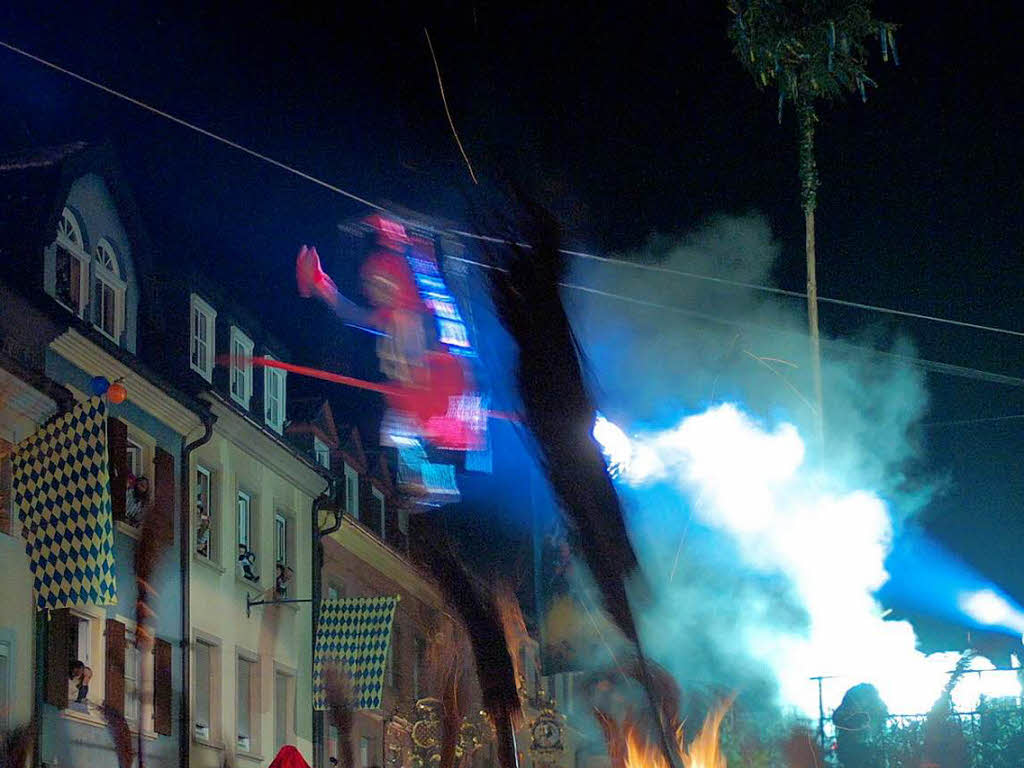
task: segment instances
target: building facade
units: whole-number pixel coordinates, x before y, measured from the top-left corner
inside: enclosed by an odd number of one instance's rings
[[[122,712],[137,743],[143,743],[148,763],[171,766],[178,763],[185,684],[183,676],[183,626],[179,617],[184,587],[175,555],[181,550],[181,460],[186,442],[200,432],[202,407],[146,364],[142,330],[153,307],[143,299],[143,283],[151,277],[152,254],[132,200],[111,153],[75,145],[23,156],[0,166],[0,185],[4,199],[2,276],[4,284],[3,336],[19,342],[29,368],[70,393],[63,412],[95,393],[94,376],[121,383],[128,395],[124,400],[107,399],[107,445],[117,601],[107,605],[78,604],[57,611],[35,612],[23,542],[20,566],[0,608],[0,627],[16,624],[18,637],[24,637],[24,605],[33,613],[33,644],[19,643],[16,716],[35,715],[39,728],[36,764],[94,764],[114,767],[118,762],[100,707],[105,704]],[[142,522],[152,513],[167,521],[165,546],[151,581],[159,596],[152,621],[153,639],[136,641],[136,581],[134,566]],[[76,661],[92,672],[84,692],[71,679]],[[22,678],[30,672],[35,684],[28,691]]]

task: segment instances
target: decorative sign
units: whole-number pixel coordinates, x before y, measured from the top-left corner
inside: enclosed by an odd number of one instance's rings
[[[550,708],[544,708],[530,725],[531,739],[530,752],[559,752],[564,749],[563,738],[563,725],[561,715]]]

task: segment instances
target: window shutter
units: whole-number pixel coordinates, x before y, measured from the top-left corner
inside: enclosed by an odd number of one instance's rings
[[[60,609],[51,612],[49,620],[46,625],[47,648],[45,702],[61,709],[68,707],[68,699],[70,650],[70,627],[71,617],[68,609]]]
[[[172,673],[172,651],[171,644],[165,640],[157,638],[155,642],[154,653],[154,729],[156,733],[163,735],[171,735],[172,729],[172,694],[173,690]]]
[[[174,537],[175,482],[174,459],[170,453],[158,447],[154,455],[155,474],[153,487],[154,497],[152,513],[157,515],[157,519],[160,523],[160,532],[169,543]]]
[[[123,421],[109,416],[108,421],[108,453],[110,461],[110,488],[112,499],[112,513],[115,521],[124,520],[125,514],[128,469],[127,460],[127,426]]]
[[[125,626],[114,619],[107,619],[105,625],[105,690],[104,703],[123,715],[125,690],[124,678],[125,664]]]

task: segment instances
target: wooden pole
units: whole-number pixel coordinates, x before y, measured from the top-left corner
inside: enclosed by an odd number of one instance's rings
[[[820,350],[816,273],[815,226],[816,194],[819,182],[814,151],[817,116],[813,103],[808,96],[796,102],[799,137],[799,173],[801,185],[801,202],[805,217],[805,249],[806,255],[808,318],[812,380],[817,410],[815,417],[816,424],[817,454],[821,460],[824,456],[824,410]]]

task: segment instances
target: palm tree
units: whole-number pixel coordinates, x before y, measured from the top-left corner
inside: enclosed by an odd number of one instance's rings
[[[867,74],[868,42],[878,39],[885,62],[891,57],[898,64],[895,42],[895,25],[872,18],[870,0],[726,0],[733,17],[728,32],[736,56],[761,89],[773,87],[778,91],[778,118],[781,123],[784,104],[792,103],[797,118],[801,199],[805,220],[808,316],[810,337],[812,376],[817,406],[816,418],[820,451],[824,444],[824,413],[821,374],[817,304],[815,241],[815,214],[819,181],[815,158],[815,131],[818,120],[817,103],[823,100],[835,100],[855,91],[866,101],[866,87],[876,84]]]

